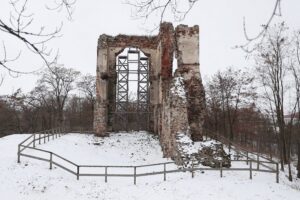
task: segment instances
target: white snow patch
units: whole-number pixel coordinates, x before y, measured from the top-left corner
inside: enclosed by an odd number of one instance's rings
[[[187,155],[191,155],[195,153],[196,153],[204,147],[208,147],[215,148],[216,143],[217,144],[221,144],[221,143],[214,140],[209,140],[197,142],[193,142],[191,138],[186,134],[182,132],[178,132],[180,133],[177,133],[177,142],[181,147],[184,153],[189,154]]]
[[[182,99],[186,101],[186,93],[184,87],[184,81],[183,77],[174,77],[173,80],[173,84],[170,89],[170,90],[172,94],[178,96]]]
[[[176,134],[177,146],[178,144],[180,149],[181,147],[181,151],[186,154],[189,155],[191,155],[198,152],[198,146],[195,146],[193,142],[189,136],[181,132],[180,132]]]
[[[137,185],[133,185],[133,179],[129,177],[119,178],[108,178],[108,183],[104,183],[104,177],[81,177],[78,182],[75,176],[57,167],[50,171],[48,163],[40,161],[22,157],[20,165],[17,162],[17,145],[29,135],[22,135],[18,134],[0,138],[0,189],[1,199],[26,200],[80,200],[84,199],[127,200],[135,199],[152,200],[196,200],[203,199],[212,200],[216,199],[229,200],[233,199],[246,200],[254,199],[291,200],[299,199],[300,192],[287,185],[282,179],[286,179],[281,172],[281,179],[279,184],[275,183],[275,175],[270,173],[263,173],[253,172],[253,180],[250,181],[248,172],[232,171],[223,171],[223,178],[220,178],[219,171],[214,171],[196,172],[193,180],[190,173],[175,173],[167,174],[167,181],[163,182],[163,175],[150,176],[137,178]],[[158,140],[150,135],[134,133],[126,133],[124,134],[112,134],[111,137],[103,138],[96,138],[90,135],[71,134],[52,141],[44,145],[38,145],[38,148],[44,148],[61,154],[62,152],[66,157],[78,162],[83,162],[92,161],[97,164],[107,162],[124,164],[143,163],[164,161],[168,160],[163,158]],[[241,162],[234,162],[232,167],[250,167]],[[300,180],[295,180],[292,184],[300,186]],[[98,142],[101,145],[93,145]],[[167,170],[171,167],[167,165]],[[131,153],[134,153],[131,159]]]
[[[175,52],[174,51],[173,57],[172,68],[172,73],[174,77],[177,67],[178,69],[178,64]]]

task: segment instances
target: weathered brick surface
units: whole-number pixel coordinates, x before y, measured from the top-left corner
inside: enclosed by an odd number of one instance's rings
[[[161,75],[163,80],[172,78],[172,71],[173,57],[175,45],[174,30],[173,25],[170,23],[162,23],[160,27],[160,31],[159,36],[162,48],[161,51]]]
[[[145,36],[125,35],[120,35],[122,34],[115,36],[115,37],[104,34],[103,34],[99,37],[98,42],[98,48],[118,47],[125,48],[129,46],[134,47],[138,47],[142,49],[145,48],[156,49],[158,41],[158,36]]]

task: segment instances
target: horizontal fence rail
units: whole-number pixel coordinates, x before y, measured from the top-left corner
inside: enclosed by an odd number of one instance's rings
[[[202,167],[198,167],[194,160],[190,168],[181,168],[176,165],[175,162],[168,162],[140,165],[130,165],[126,166],[120,165],[79,165],[51,151],[44,150],[36,147],[37,144],[42,144],[60,137],[66,134],[66,130],[62,128],[56,128],[35,133],[31,135],[18,145],[18,163],[20,163],[20,158],[21,156],[43,161],[49,163],[49,170],[56,166],[76,176],[77,180],[81,177],[86,177],[90,176],[99,177],[104,177],[104,181],[107,182],[109,177],[131,177],[135,185],[137,182],[137,177],[151,176],[156,175],[163,175],[163,180],[166,181],[168,173],[191,172],[191,177],[194,178],[196,171],[219,171],[221,178],[223,175],[224,171],[249,171],[249,178],[252,179],[253,172],[257,172],[272,173],[276,174],[276,182],[279,183],[279,173],[278,164],[272,160],[265,158],[258,154],[254,155],[258,157],[253,157],[253,153],[247,151],[243,151],[239,148],[235,148],[245,159],[230,160],[233,162],[245,162],[248,167],[242,168],[226,168],[221,166],[216,168]],[[45,154],[43,156],[30,155],[22,152],[27,149]],[[114,169],[122,170],[127,169],[126,173],[116,173],[110,172]],[[87,169],[93,169],[102,170],[101,173],[97,172],[86,172]],[[171,169],[169,165],[172,165],[178,168]],[[144,170],[151,168],[151,172]],[[273,165],[273,168],[267,165]],[[159,168],[158,170],[154,170],[154,168]],[[264,167],[263,170],[260,166]],[[253,165],[256,164],[256,167]]]
[[[252,152],[238,144],[235,143],[231,141],[227,138],[221,135],[216,134],[213,132],[207,129],[205,129],[205,133],[206,139],[209,137],[216,140],[221,142],[223,144],[227,144],[230,148],[234,150],[239,154],[245,157],[246,157],[247,160],[251,160],[252,162],[256,163],[256,169],[255,171],[265,172],[269,172],[271,171],[276,174],[276,182],[279,183],[279,163],[271,159],[273,157],[269,158],[263,155],[258,152]],[[270,170],[270,171],[263,170],[261,169],[260,171],[260,166],[262,166]],[[270,167],[265,164],[271,164],[275,168]],[[249,161],[245,162],[248,164]]]

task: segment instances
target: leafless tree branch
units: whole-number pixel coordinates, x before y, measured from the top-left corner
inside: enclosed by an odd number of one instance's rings
[[[53,4],[55,5],[52,6],[46,5],[46,8],[49,10],[55,10],[59,12],[60,12],[64,9],[66,10],[67,14],[67,18],[70,20],[72,20],[72,16],[74,12],[75,8],[75,4],[77,0],[54,0]]]
[[[271,24],[271,23],[275,16],[281,16],[281,1],[283,0],[275,0],[275,4],[272,12],[271,15],[267,21],[266,24],[263,24],[261,29],[259,33],[254,36],[250,37],[247,31],[246,24],[246,20],[244,16],[243,21],[243,30],[246,41],[246,43],[245,44],[236,46],[237,48],[241,48],[243,50],[248,53],[251,53],[256,49],[251,46],[251,43],[252,45],[254,41],[260,40],[260,44],[265,37],[266,37],[267,31]]]
[[[52,31],[46,31],[46,25],[40,25],[39,31],[34,31],[31,25],[35,18],[33,13],[28,9],[30,0],[10,0],[10,4],[12,8],[9,18],[8,23],[4,19],[0,19],[0,32],[7,34],[13,37],[18,41],[26,46],[28,50],[37,55],[38,55],[45,64],[48,67],[56,61],[58,56],[57,55],[52,59],[52,49],[47,49],[47,43],[52,40],[61,36],[61,32],[63,24],[62,23]],[[17,76],[20,74],[24,74],[33,73],[41,69],[32,71],[22,70],[15,70],[12,63],[16,60],[21,56],[21,50],[17,57],[12,59],[8,59],[8,53],[3,41],[3,45],[4,53],[3,58],[0,58],[0,65],[10,73],[10,75]],[[68,19],[71,19],[73,13],[76,0],[55,0],[54,2],[56,6],[50,9],[47,5],[47,10],[53,10],[62,11],[64,8],[68,14]]]
[[[145,0],[141,1],[135,0],[126,0],[124,3],[133,7],[133,17],[139,19],[144,19],[146,22],[148,18],[149,18],[154,15],[159,15],[160,21],[159,19],[159,24],[163,21],[168,10],[173,16],[174,21],[180,21],[184,20],[187,15],[191,10],[194,7],[195,3],[199,1],[200,0],[186,0],[182,1],[178,0]],[[182,10],[182,4],[179,5],[180,1],[181,3],[185,3],[186,8]],[[159,26],[155,27],[156,28]]]
[[[2,74],[1,73],[0,80],[0,88],[3,83],[4,79],[4,75]]]
[[[173,16],[174,21],[180,21],[184,20],[194,6],[199,0],[141,0],[143,1],[135,0],[126,0],[125,3],[133,7],[133,17],[139,19],[144,19],[146,23],[149,17],[155,15],[160,15],[159,25],[164,19],[167,11],[169,11]],[[238,45],[234,48],[240,48],[249,53],[250,53],[254,50],[251,45],[253,42],[264,38],[267,30],[275,16],[281,16],[281,0],[275,0],[274,7],[270,16],[266,23],[262,27],[259,33],[254,36],[250,37],[247,31],[245,17],[243,23],[243,30],[246,41],[246,44]],[[154,30],[158,28],[158,26],[155,26]],[[183,6],[186,8],[182,10]]]

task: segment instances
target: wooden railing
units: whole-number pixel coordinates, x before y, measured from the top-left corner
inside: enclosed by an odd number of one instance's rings
[[[246,159],[256,163],[257,164],[256,169],[260,171],[264,171],[263,170],[259,170],[260,168],[260,166],[262,166],[270,170],[272,170],[276,172],[276,181],[278,184],[279,180],[279,163],[275,161],[274,161],[272,157],[268,157],[257,152],[250,151],[250,150],[245,148],[238,144],[233,142],[227,138],[221,135],[219,135],[207,129],[205,129],[205,134],[206,140],[209,136],[209,138],[214,139],[221,142],[222,144],[226,145],[242,156],[246,157]],[[270,167],[265,164],[269,164],[273,165],[274,168]],[[248,161],[247,164],[248,166]]]
[[[252,173],[256,171],[257,172],[276,173],[276,182],[279,183],[279,176],[278,163],[271,161],[259,159],[253,159],[253,155],[248,152],[243,156],[247,159],[232,160],[231,162],[246,162],[246,168],[226,168],[221,165],[218,168],[200,167],[192,162],[191,168],[181,168],[176,166],[174,162],[168,162],[143,165],[132,165],[128,166],[116,165],[80,165],[73,162],[51,151],[44,150],[36,147],[36,145],[48,142],[50,139],[54,139],[66,134],[64,129],[58,128],[35,133],[31,135],[18,145],[18,163],[20,163],[20,158],[21,156],[47,162],[49,163],[49,169],[52,169],[54,165],[76,176],[78,181],[80,177],[89,176],[99,176],[104,177],[105,182],[107,182],[109,177],[131,177],[135,185],[137,182],[137,177],[149,176],[162,174],[165,182],[167,178],[167,174],[182,172],[191,172],[191,177],[194,178],[196,171],[220,171],[220,177],[223,177],[223,171],[249,171],[249,178],[252,179]],[[46,156],[39,156],[22,152],[27,149],[38,152],[42,152]],[[126,173],[112,173],[111,169],[127,169]],[[102,173],[96,172],[90,172],[85,170],[92,169],[101,169]],[[275,168],[265,165],[267,164],[274,164]],[[264,166],[267,169],[262,169],[258,166]],[[160,168],[156,171],[152,170],[156,167]],[[253,165],[255,163],[258,165],[255,169]],[[172,163],[173,169],[169,168]],[[153,171],[148,171],[144,169],[150,169]]]
[[[36,145],[39,144],[45,143],[50,141],[50,139],[54,140],[55,139],[62,136],[62,135],[66,134],[66,132],[64,128],[56,128],[52,129],[46,130],[40,132],[34,133],[27,138],[19,144],[18,145],[18,150],[17,154],[18,158],[18,163],[20,163],[20,158],[21,156],[25,156],[30,157],[30,155],[26,155],[22,153],[24,150],[28,148],[28,149],[39,150],[43,152],[47,152],[47,151],[40,149],[36,148]],[[32,147],[29,146],[32,145]],[[28,142],[27,144],[25,143]]]

